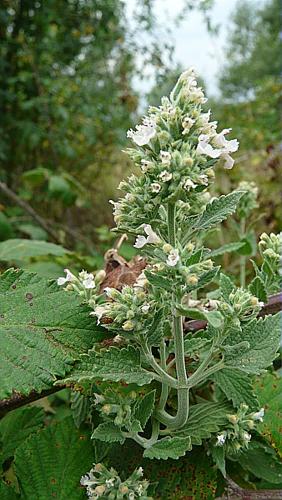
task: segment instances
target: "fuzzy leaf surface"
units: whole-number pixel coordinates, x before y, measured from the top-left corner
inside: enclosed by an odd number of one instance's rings
[[[263,283],[262,279],[258,276],[256,276],[252,281],[249,286],[249,289],[251,293],[255,296],[261,301],[265,303],[267,302],[267,294],[264,283]]]
[[[270,366],[273,361],[276,357],[279,346],[281,330],[282,311],[274,315],[269,315],[264,318],[254,319],[242,328],[242,337],[239,333],[232,336],[233,345],[238,344],[242,341],[249,343],[249,348],[245,350],[240,349],[237,354],[231,353],[226,355],[225,360],[225,364],[241,370],[247,373],[259,374],[264,369]]]
[[[244,192],[242,191],[235,191],[227,195],[223,195],[219,197],[214,199],[208,203],[204,212],[193,224],[194,229],[206,230],[220,223],[224,220],[230,215],[235,212],[237,206],[240,199]]]
[[[158,441],[153,445],[145,450],[144,454],[144,458],[157,459],[166,460],[170,458],[174,459],[178,459],[179,457],[184,456],[186,452],[192,449],[191,440],[190,436],[185,437],[172,437],[174,438],[167,437],[162,439]]]
[[[0,375],[2,382],[0,392],[0,398],[5,399],[12,395],[15,390],[19,394],[28,395],[32,390],[39,392],[52,386],[56,378],[62,377],[69,372],[74,361],[80,352],[85,352],[96,342],[104,338],[103,329],[96,326],[89,314],[89,307],[81,305],[79,297],[72,293],[68,293],[58,287],[56,283],[29,272],[10,269],[0,276]]]
[[[282,482],[282,463],[278,458],[274,450],[268,446],[260,442],[253,441],[249,445],[248,450],[240,454],[239,458],[239,462],[242,467],[253,474],[257,477],[274,484],[278,484]]]
[[[208,402],[204,403],[201,403],[191,406],[189,417],[185,426],[174,434],[178,436],[190,436],[193,444],[200,445],[203,439],[209,438],[214,433],[219,431],[222,426],[225,427],[228,421],[226,415],[230,412],[231,406],[227,403],[219,403]]]
[[[272,447],[276,449],[280,456],[282,457],[282,435],[281,431],[282,421],[282,400],[281,396],[282,392],[282,378],[272,373],[266,373],[264,376],[259,378],[255,385],[255,391],[259,400],[260,406],[265,408],[265,415],[262,423],[257,423],[257,431],[269,442]]]
[[[106,423],[102,423],[97,426],[92,434],[91,439],[97,439],[104,442],[111,443],[118,442],[122,445],[125,440],[125,439],[120,429],[115,425],[111,422],[104,422]]]
[[[154,378],[154,374],[142,368],[140,361],[140,354],[138,350],[131,346],[121,349],[113,347],[102,353],[101,354],[93,350],[86,355],[81,355],[81,360],[77,362],[76,366],[72,373],[63,381],[68,383],[97,380],[98,379],[105,381],[109,380],[118,382],[123,381],[127,383],[135,383],[138,385],[144,385],[151,382]]]
[[[145,394],[143,398],[138,399],[134,408],[133,415],[134,418],[139,421],[143,429],[145,429],[144,428],[154,409],[155,397],[155,395],[156,391],[154,390],[146,394]]]
[[[222,296],[225,301],[227,301],[229,300],[229,296],[235,287],[234,283],[232,281],[228,276],[223,273],[221,273],[220,276],[220,288]]]
[[[250,408],[254,410],[258,409],[258,400],[255,394],[250,376],[246,374],[239,370],[233,369],[225,368],[213,374],[212,378],[219,387],[223,392],[227,398],[227,399],[232,401],[235,407],[239,407],[243,403],[247,404]]]
[[[244,242],[231,242],[211,251],[209,255],[209,257],[213,258],[219,256],[229,253],[235,252],[242,248],[245,244]]]
[[[33,436],[17,449],[15,457],[15,466],[16,474],[20,484],[21,496],[22,500],[29,500],[35,498],[42,500],[49,500],[54,497],[63,500],[81,500],[85,498],[85,491],[80,485],[81,476],[91,468],[94,456],[92,444],[87,433],[78,431],[75,427],[71,416],[57,424],[46,428]]]
[[[0,439],[3,443],[2,448],[2,457],[3,463],[7,458],[13,457],[14,453],[18,446],[26,440],[28,436],[35,432],[43,426],[45,414],[42,408],[36,407],[24,407],[26,408],[21,408],[7,414],[4,418],[0,420]]]

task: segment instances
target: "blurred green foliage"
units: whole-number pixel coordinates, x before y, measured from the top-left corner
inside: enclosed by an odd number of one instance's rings
[[[16,238],[29,238],[36,241],[49,240],[75,251],[63,257],[52,257],[52,276],[63,266],[69,265],[91,269],[101,266],[103,252],[116,241],[105,229],[113,224],[108,198],[117,197],[116,186],[133,167],[121,150],[126,143],[126,131],[137,119],[143,102],[135,89],[134,79],[155,75],[155,84],[147,97],[148,104],[157,104],[173,85],[181,69],[174,63],[170,37],[173,21],[169,20],[163,38],[154,9],[155,0],[141,0],[132,10],[121,0],[64,0],[58,1],[2,0],[0,7],[0,74],[2,85],[0,92],[0,178],[20,199],[44,218],[56,237],[41,227],[27,209],[10,198],[0,189],[0,241]],[[208,102],[221,126],[230,125],[240,144],[236,165],[231,173],[222,171],[217,178],[217,191],[227,192],[241,180],[256,181],[259,190],[257,214],[247,222],[251,228],[256,221],[256,232],[281,230],[282,210],[280,205],[281,167],[280,128],[281,81],[279,0],[268,0],[263,5],[250,1],[238,1],[229,30],[225,64],[220,75],[220,95]],[[211,0],[186,0],[176,22],[182,22],[193,8],[200,10],[210,32],[216,37],[217,31],[210,19]],[[48,257],[32,257],[24,264],[45,274],[50,270]],[[237,239],[236,226],[228,225],[221,233],[211,235],[225,245]],[[127,256],[131,244],[126,244],[121,251]],[[224,260],[234,260],[226,254]]]

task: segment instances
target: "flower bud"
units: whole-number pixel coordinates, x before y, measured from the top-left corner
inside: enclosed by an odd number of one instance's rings
[[[100,272],[99,270],[95,276],[95,284],[99,284],[103,282],[106,276],[106,272],[104,270],[100,270]]]
[[[96,463],[98,464],[95,464],[94,469],[94,471],[100,473],[104,470],[104,466],[100,463]]]
[[[129,491],[129,490],[128,486],[124,485],[120,485],[119,489],[120,493],[124,495],[128,493]]]
[[[188,283],[186,284],[192,285],[196,285],[198,282],[198,278],[195,274],[191,274],[193,275],[188,276],[186,282]]]
[[[168,254],[170,253],[173,248],[170,244],[166,243],[165,243],[162,248],[165,253]]]
[[[128,310],[126,316],[127,320],[128,318],[129,320],[134,318],[135,314],[132,310]]]
[[[234,425],[238,423],[238,416],[233,414],[229,414],[228,416],[227,414],[227,417],[230,423],[234,424]]]
[[[100,496],[101,495],[106,491],[106,489],[105,485],[99,485],[94,489],[96,490],[94,490],[96,494]]]
[[[215,177],[215,173],[213,169],[211,168],[209,168],[205,170],[205,174],[206,174],[208,178],[213,178]]]
[[[254,297],[251,297],[250,301],[252,306],[256,306],[259,305],[259,301],[257,297],[253,296]]]
[[[125,324],[122,325],[122,329],[125,331],[129,331],[133,330],[135,325],[134,324],[131,320],[129,320],[123,323]]]
[[[109,415],[111,413],[112,409],[112,405],[108,404],[104,405],[101,409],[101,411],[107,415]]]
[[[254,429],[255,425],[255,424],[253,420],[247,420],[246,423],[248,427],[250,430]]]
[[[183,165],[187,167],[191,167],[193,164],[193,159],[191,157],[187,156],[183,158]]]
[[[192,242],[188,242],[190,243],[187,243],[186,248],[189,252],[192,252],[194,250],[195,246]]]

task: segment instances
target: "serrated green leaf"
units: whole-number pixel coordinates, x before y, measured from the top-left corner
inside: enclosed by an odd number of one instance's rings
[[[239,201],[244,192],[242,191],[235,191],[227,195],[223,195],[218,198],[213,199],[212,201],[208,203],[204,212],[193,224],[194,229],[206,230],[220,223],[224,220],[235,211]]]
[[[147,328],[146,335],[147,341],[149,346],[159,346],[162,339],[164,335],[163,329],[165,320],[164,317],[164,309],[162,308],[157,311],[154,317],[154,319],[152,323],[148,329]]]
[[[244,351],[239,351],[236,355],[230,354],[225,356],[225,362],[226,366],[234,367],[248,373],[258,374],[265,368],[269,367],[276,357],[280,342],[281,326],[282,312],[279,313],[250,321],[242,330],[242,335],[233,333],[232,337],[233,345],[240,344],[241,341],[248,342],[250,347]],[[231,337],[228,340],[230,343]]]
[[[226,477],[226,473],[225,454],[225,450],[223,446],[213,446],[211,449],[211,455],[217,467],[221,472],[224,477]]]
[[[199,309],[195,308],[193,308],[185,307],[181,305],[177,305],[176,310],[182,315],[190,319],[200,320],[204,320],[206,321],[216,328],[220,328],[222,324],[223,320],[223,317],[219,311],[203,311]]]
[[[187,435],[191,437],[192,444],[199,445],[201,444],[203,439],[207,439],[214,433],[219,431],[221,427],[227,426],[228,421],[226,416],[232,409],[231,405],[225,402],[221,403],[205,402],[207,403],[201,403],[191,406],[188,421],[184,427],[174,433],[177,436],[183,437]]]
[[[166,460],[170,458],[175,459],[185,455],[187,451],[192,450],[191,440],[190,435],[186,437],[172,437],[174,438],[167,437],[160,440],[145,450],[144,455],[145,458]]]
[[[28,259],[32,257],[36,257],[45,255],[64,256],[69,251],[59,245],[40,240],[18,239],[11,239],[0,243],[0,261],[11,262],[19,260],[24,260]]]
[[[0,398],[4,399],[12,395],[15,390],[19,394],[28,395],[32,390],[39,392],[52,386],[56,378],[63,377],[70,369],[79,352],[85,352],[97,342],[105,337],[104,329],[96,326],[94,320],[88,315],[90,310],[87,306],[81,305],[79,297],[73,293],[68,293],[58,287],[55,282],[51,282],[35,274],[22,271],[9,270],[0,276],[0,373],[1,381]]]
[[[256,441],[252,441],[249,445],[248,450],[242,452],[239,456],[239,462],[242,467],[253,474],[257,477],[274,484],[278,484],[282,482],[282,464],[278,457],[273,449],[263,443]]]
[[[222,296],[225,301],[228,301],[230,293],[234,290],[235,286],[231,279],[228,276],[223,273],[221,273],[220,276],[220,288]]]
[[[73,392],[71,398],[71,408],[74,421],[75,424],[78,429],[80,426],[85,420],[88,414],[90,409],[90,405],[89,398],[88,398],[79,392]]]
[[[264,284],[262,280],[259,276],[256,276],[252,281],[249,286],[249,291],[261,301],[266,303],[267,301],[267,295],[266,290]]]
[[[154,409],[155,397],[155,395],[156,391],[154,390],[146,394],[136,402],[133,413],[133,417],[139,421],[143,429],[145,428],[146,424],[152,413]]]
[[[44,420],[44,412],[42,408],[34,407],[27,407],[15,410],[6,415],[5,417],[0,420],[0,439],[3,443],[2,448],[2,458],[3,462],[7,459],[13,457],[15,451],[18,446],[26,440],[28,436],[35,432],[43,426]]]
[[[154,286],[158,288],[164,289],[168,291],[171,291],[171,281],[162,276],[156,274],[145,270],[145,274],[149,282],[150,283]]]
[[[135,383],[138,385],[144,385],[151,382],[154,378],[154,374],[142,368],[140,361],[140,351],[131,346],[121,349],[112,347],[105,352],[99,353],[95,351],[91,351],[86,355],[82,355],[81,360],[77,362],[75,367],[70,376],[63,380],[66,383],[89,381],[99,379],[104,381],[108,380],[113,381],[123,381],[127,383]]]
[[[239,407],[243,403],[247,404],[250,408],[250,409],[255,410],[259,407],[257,398],[255,395],[250,376],[246,374],[239,370],[225,368],[213,374],[212,378],[229,400],[232,400],[234,406]]]
[[[122,432],[119,427],[118,427],[111,422],[106,422],[98,425],[92,434],[91,439],[97,439],[104,442],[111,443],[118,442],[122,445],[125,440],[125,439]]]
[[[186,286],[186,292],[189,293],[194,290],[197,290],[203,287],[213,281],[216,277],[220,268],[220,266],[218,266],[206,272],[201,274],[199,277],[198,283],[194,285]]]
[[[282,435],[281,431],[282,421],[282,402],[281,398],[282,390],[282,378],[273,373],[266,373],[265,375],[260,377],[255,384],[255,391],[259,400],[260,406],[265,408],[265,415],[262,423],[257,423],[257,431],[269,442],[272,447],[276,449],[280,456],[282,457]]]
[[[204,349],[205,351],[210,344],[211,344],[211,340],[209,338],[201,337],[196,337],[186,338],[185,336],[184,344],[184,348],[185,354],[186,354],[192,357],[196,354],[197,355],[199,355],[199,352]]]
[[[231,242],[211,251],[209,255],[209,257],[213,258],[216,257],[229,253],[235,252],[242,248],[245,244],[244,242]]]
[[[85,493],[80,484],[81,476],[90,469],[94,458],[92,446],[88,433],[78,431],[75,427],[72,418],[68,417],[57,424],[46,428],[34,435],[27,441],[17,449],[15,457],[15,466],[16,474],[20,484],[21,498],[24,500],[38,499],[43,500],[49,500],[54,497],[63,500],[79,500],[85,498]]]

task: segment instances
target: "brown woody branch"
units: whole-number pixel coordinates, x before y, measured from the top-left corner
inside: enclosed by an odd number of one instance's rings
[[[19,206],[35,220],[49,235],[55,243],[61,243],[57,234],[50,226],[45,219],[40,216],[27,202],[23,200],[3,182],[0,182],[0,192],[1,192],[14,203]]]

